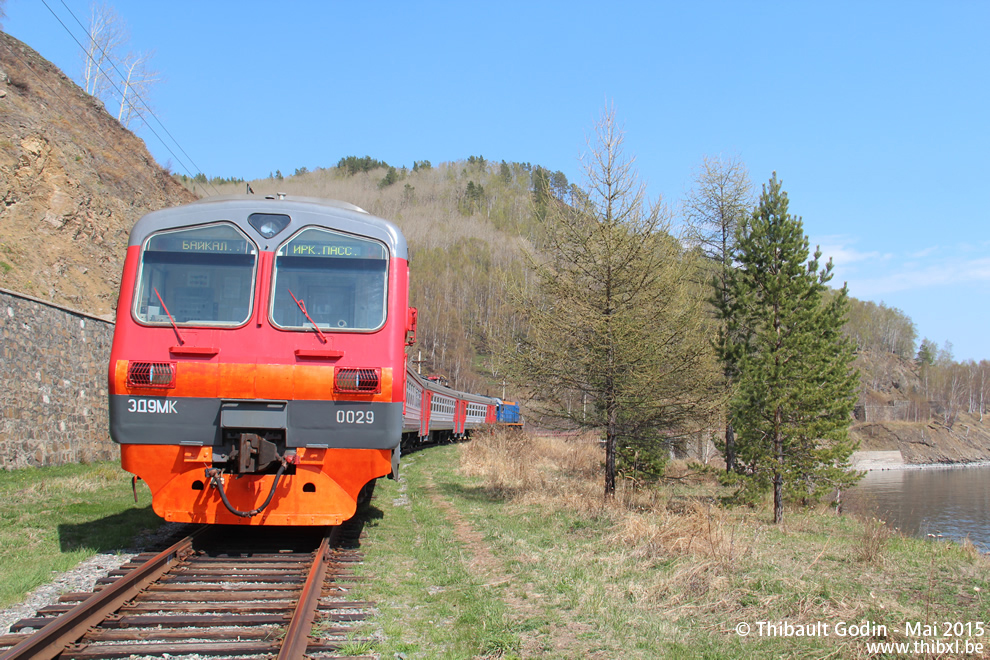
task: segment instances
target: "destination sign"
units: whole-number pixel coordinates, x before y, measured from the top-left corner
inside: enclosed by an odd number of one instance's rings
[[[147,249],[151,251],[186,252],[241,254],[248,254],[253,252],[249,243],[243,239],[234,240],[186,239],[175,237],[164,237],[157,237],[150,242]]]
[[[329,257],[361,258],[372,259],[385,259],[384,250],[380,245],[372,244],[359,245],[354,244],[291,242],[281,254],[288,256]]]
[[[196,253],[251,254],[255,252],[253,243],[249,241],[238,231],[232,227],[223,225],[163,233],[153,236],[148,242],[146,250],[154,251]]]
[[[380,243],[346,236],[322,230],[310,229],[299,234],[279,249],[278,256],[310,257],[326,257],[386,260],[387,256],[386,250]]]

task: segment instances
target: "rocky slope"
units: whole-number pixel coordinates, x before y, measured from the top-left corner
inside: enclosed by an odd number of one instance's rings
[[[978,413],[960,412],[950,427],[945,422],[944,416],[937,413],[940,407],[937,402],[927,400],[915,363],[890,354],[881,356],[864,353],[859,355],[856,365],[861,371],[862,388],[860,402],[856,412],[857,421],[851,426],[851,434],[859,442],[861,452],[899,452],[904,464],[934,464],[990,461],[990,420],[985,416],[982,422]]]
[[[149,211],[196,199],[153,160],[143,142],[110,116],[100,104],[31,48],[5,33],[0,33],[0,270],[0,286],[98,315],[111,315],[115,306],[128,233],[136,220]]]

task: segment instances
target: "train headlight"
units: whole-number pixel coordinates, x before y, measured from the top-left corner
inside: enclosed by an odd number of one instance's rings
[[[336,367],[334,378],[334,391],[340,393],[353,393],[376,394],[381,393],[381,368],[346,368]]]
[[[131,387],[145,387],[166,389],[175,387],[176,366],[174,362],[130,362],[128,366],[127,385]]]
[[[249,216],[249,222],[264,238],[271,238],[282,231],[289,224],[291,219],[288,215],[280,214],[254,213]]]

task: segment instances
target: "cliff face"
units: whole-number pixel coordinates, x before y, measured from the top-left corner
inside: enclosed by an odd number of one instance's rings
[[[0,270],[0,286],[106,317],[115,307],[128,233],[137,218],[150,211],[196,199],[153,160],[142,141],[108,114],[99,103],[28,46],[4,33],[0,33]]]

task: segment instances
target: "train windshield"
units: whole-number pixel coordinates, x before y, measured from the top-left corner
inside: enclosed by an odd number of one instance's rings
[[[190,229],[164,231],[153,234],[145,243],[142,253],[134,309],[134,317],[141,323],[169,325],[172,321],[179,325],[235,326],[246,323],[251,313],[258,249],[250,239],[232,224],[219,223]]]
[[[320,330],[350,330],[369,331],[379,329],[385,323],[388,262],[388,251],[381,242],[313,227],[301,231],[280,246],[275,257],[275,273],[271,310],[274,326],[290,329],[312,329],[315,324]]]

